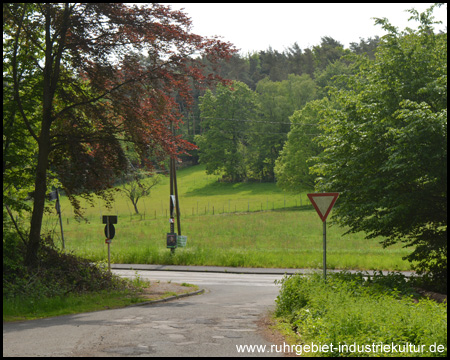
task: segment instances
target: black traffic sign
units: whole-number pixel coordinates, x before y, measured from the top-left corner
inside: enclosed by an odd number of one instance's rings
[[[105,215],[102,217],[103,223],[104,224],[117,224],[117,216]]]
[[[110,224],[105,226],[105,236],[109,239],[113,239],[115,235],[115,229],[113,224],[111,222]]]

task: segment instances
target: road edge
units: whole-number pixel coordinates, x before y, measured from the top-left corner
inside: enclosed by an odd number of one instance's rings
[[[142,306],[151,305],[159,303],[166,302],[173,300],[190,296],[199,295],[204,293],[206,289],[200,289],[195,291],[187,293],[176,295],[161,299],[147,301],[129,305],[125,306],[127,307],[131,307]]]

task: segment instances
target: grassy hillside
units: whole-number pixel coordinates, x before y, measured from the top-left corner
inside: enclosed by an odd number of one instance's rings
[[[112,262],[126,263],[175,264],[262,267],[301,267],[322,268],[322,223],[307,199],[306,193],[294,196],[282,192],[275,184],[261,183],[233,184],[219,183],[216,176],[206,175],[202,165],[177,171],[181,211],[181,233],[188,236],[187,246],[176,250],[175,255],[171,255],[165,244],[166,234],[169,230],[168,212],[169,204],[169,179],[167,178],[153,189],[150,197],[142,199],[138,205],[141,215],[134,215],[131,202],[119,193],[112,209],[106,209],[100,199],[96,201],[95,207],[85,205],[88,222],[77,223],[71,215],[71,208],[66,198],[62,198],[63,219],[66,248],[94,260],[104,260],[108,254],[101,216],[107,214],[118,215],[116,234],[111,246]],[[411,251],[397,245],[383,250],[376,240],[363,240],[363,234],[342,235],[346,230],[333,225],[331,216],[327,231],[327,268],[409,270],[409,263],[400,259]],[[59,230],[56,214],[45,219],[46,228],[58,234]]]

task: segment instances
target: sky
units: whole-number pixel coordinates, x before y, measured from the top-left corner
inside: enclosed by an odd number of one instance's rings
[[[322,37],[329,36],[338,41],[347,49],[352,42],[359,43],[360,38],[367,39],[376,35],[381,36],[386,34],[380,25],[375,25],[374,17],[381,18],[386,18],[401,31],[407,27],[417,29],[417,23],[412,21],[408,22],[410,14],[404,10],[414,8],[421,13],[429,7],[430,3],[363,3],[359,4],[351,3],[347,4],[301,3],[249,3],[161,3],[165,5],[170,5],[173,11],[184,8],[184,12],[190,17],[193,23],[192,33],[208,37],[220,36],[222,41],[229,41],[237,47],[242,56],[256,51],[267,50],[270,46],[281,53],[296,42],[302,50],[320,44]],[[447,21],[447,4],[434,10],[435,20],[443,21],[443,25],[436,25],[434,29],[446,31]]]

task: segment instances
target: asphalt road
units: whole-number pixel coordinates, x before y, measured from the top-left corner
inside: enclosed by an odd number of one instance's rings
[[[274,306],[279,287],[274,284],[274,280],[281,279],[283,275],[212,273],[169,271],[139,271],[141,277],[155,280],[194,283],[207,291],[203,294],[187,297],[163,303],[112,310],[108,310],[15,323],[3,324],[3,356],[158,356],[275,356],[280,355],[260,333],[256,321]],[[238,351],[238,345],[254,345],[267,346],[259,351]],[[123,276],[134,276],[136,271],[124,270],[113,270]]]

